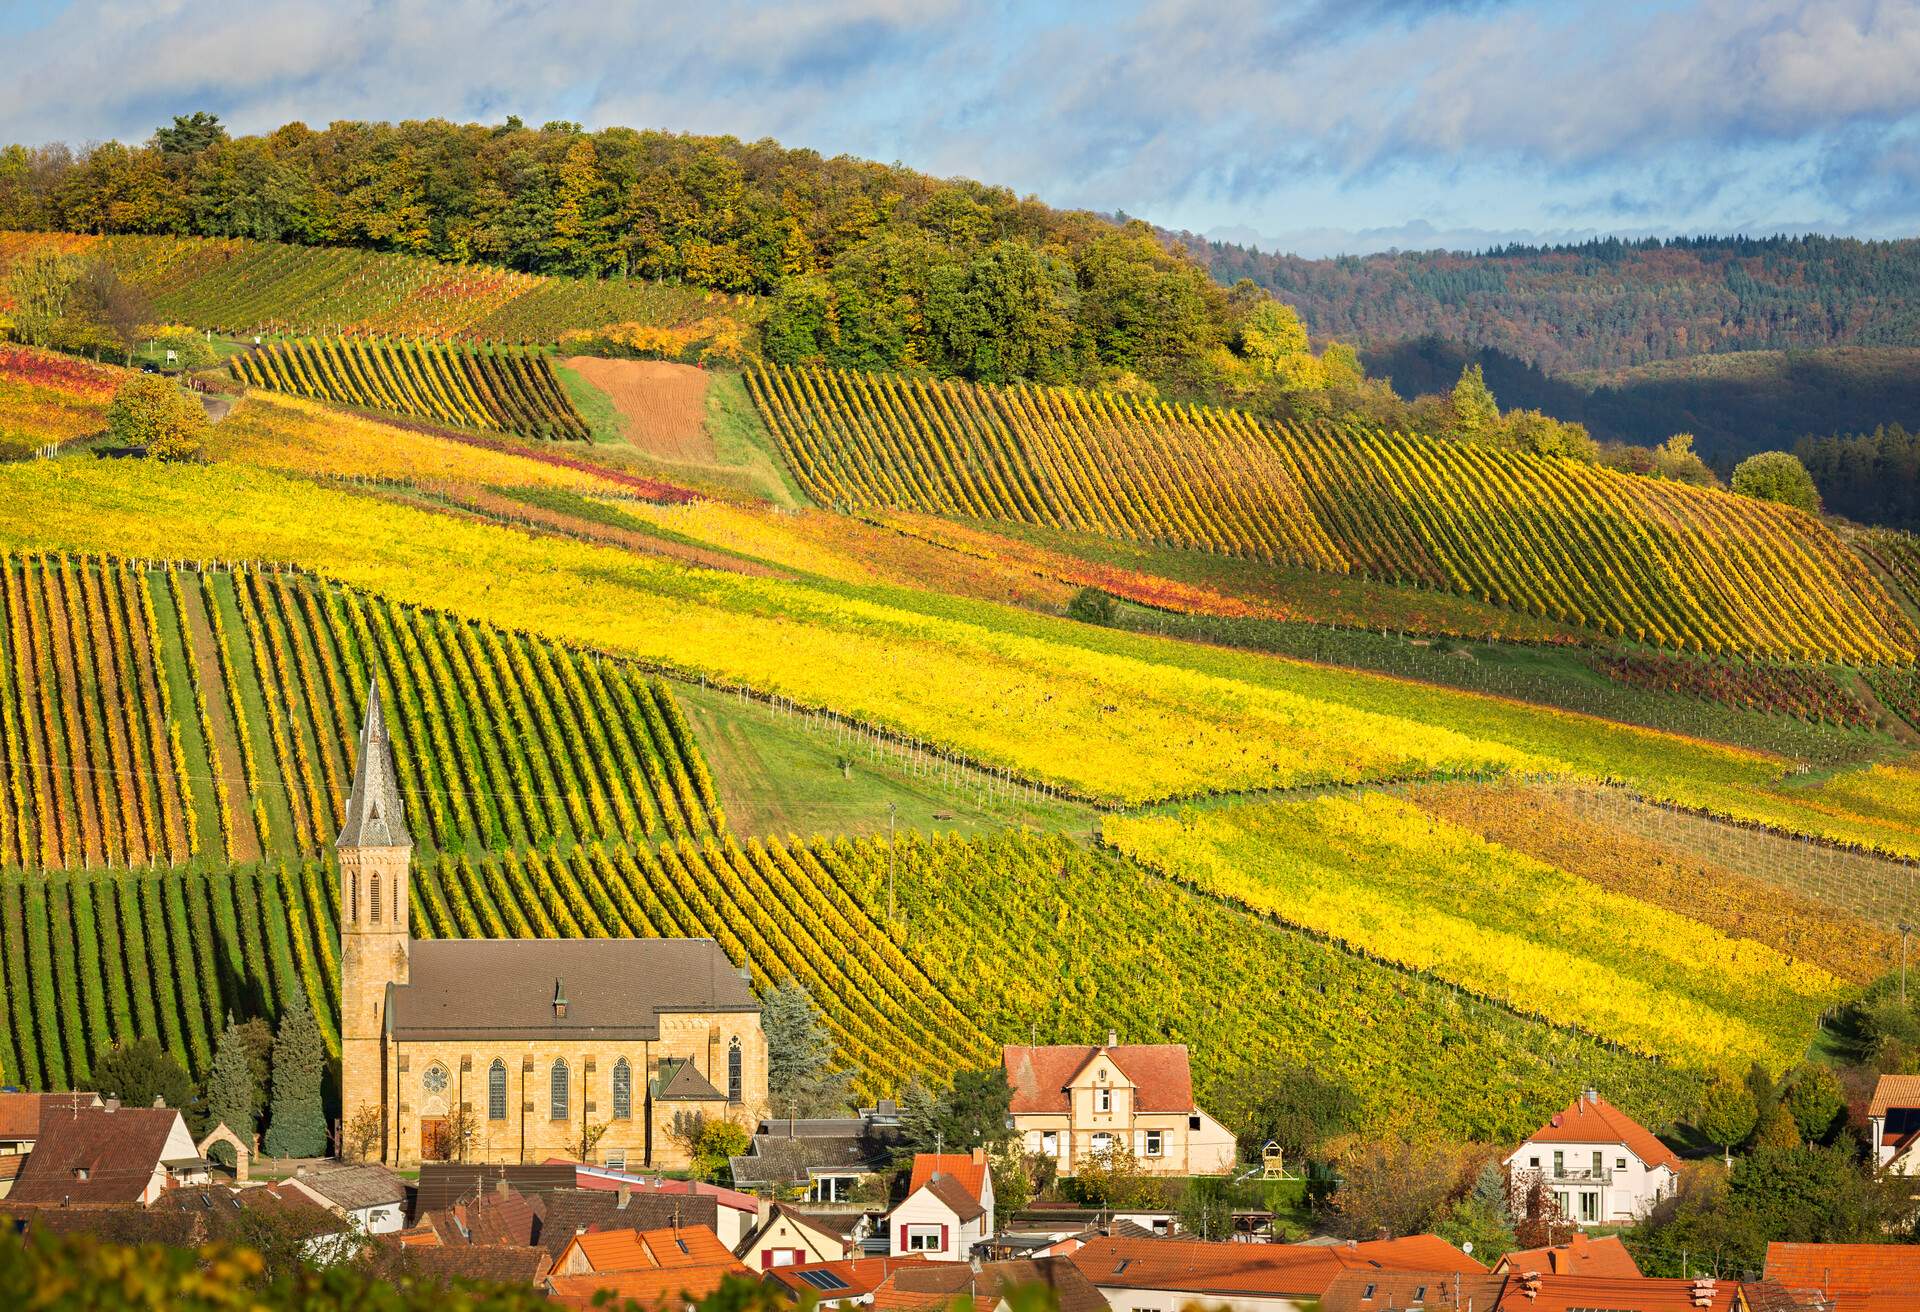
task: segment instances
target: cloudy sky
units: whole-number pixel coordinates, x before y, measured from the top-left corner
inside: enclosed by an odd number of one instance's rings
[[[1920,234],[1920,0],[1567,0],[1564,4],[1490,0],[1114,0],[1107,4],[941,0],[705,0],[658,5],[620,0],[253,0],[214,6],[182,0],[0,0],[0,141],[142,140],[171,114],[209,108],[241,132],[345,118],[560,119],[755,137],[983,178],[1059,204],[1135,214],[1160,223],[1312,254],[1645,233],[1811,230],[1880,236]]]

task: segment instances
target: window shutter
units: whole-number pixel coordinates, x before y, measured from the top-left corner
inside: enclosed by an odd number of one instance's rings
[[[948,1251],[949,1245],[949,1228],[944,1222],[940,1226],[940,1250],[944,1252]]]
[[[1136,1157],[1146,1156],[1145,1139],[1145,1131],[1137,1129],[1134,1133],[1134,1140],[1133,1151]]]

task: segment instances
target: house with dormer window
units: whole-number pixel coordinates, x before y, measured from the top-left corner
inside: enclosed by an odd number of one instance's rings
[[[918,1255],[934,1261],[965,1261],[971,1256],[974,1245],[992,1237],[995,1232],[994,1199],[991,1173],[984,1151],[977,1148],[968,1153],[921,1153],[914,1156],[908,1196],[888,1216],[890,1256]]]
[[[1680,1164],[1678,1157],[1648,1130],[1589,1089],[1503,1159],[1515,1184],[1537,1177],[1551,1193],[1564,1216],[1579,1225],[1630,1223],[1642,1217],[1653,1204],[1674,1189]]]
[[[1105,1045],[1040,1045],[1003,1047],[1003,1069],[1011,1091],[1009,1108],[1014,1130],[1028,1152],[1053,1158],[1060,1175],[1072,1176],[1083,1164],[1118,1147],[1127,1148],[1147,1173],[1166,1175],[1208,1175],[1228,1173],[1236,1158],[1236,1142],[1231,1132],[1195,1104],[1187,1047],[1178,1044],[1122,1045],[1111,1031]]]

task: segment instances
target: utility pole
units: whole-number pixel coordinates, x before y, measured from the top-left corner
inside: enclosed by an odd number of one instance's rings
[[[889,817],[889,864],[888,887],[888,918],[890,928],[895,918],[895,893],[894,889],[896,860],[895,843],[895,824],[897,812],[897,803],[889,801],[888,805]]]
[[[1914,927],[1911,923],[1902,921],[1897,926],[1901,934],[1901,998],[1903,1005],[1908,1001],[1907,984],[1908,943],[1910,935],[1914,932]]]

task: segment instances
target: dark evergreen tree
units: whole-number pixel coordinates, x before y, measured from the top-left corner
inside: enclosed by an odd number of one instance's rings
[[[303,993],[296,991],[293,1001],[282,1016],[273,1051],[271,1114],[264,1144],[267,1153],[276,1157],[311,1157],[326,1151],[327,1131],[320,1093],[325,1065],[325,1050],[320,1030]]]
[[[258,1103],[246,1043],[239,1027],[230,1018],[218,1042],[208,1081],[208,1117],[211,1124],[223,1124],[251,1146],[257,1125]],[[212,1150],[224,1164],[232,1166],[234,1155],[229,1145],[217,1143]]]

